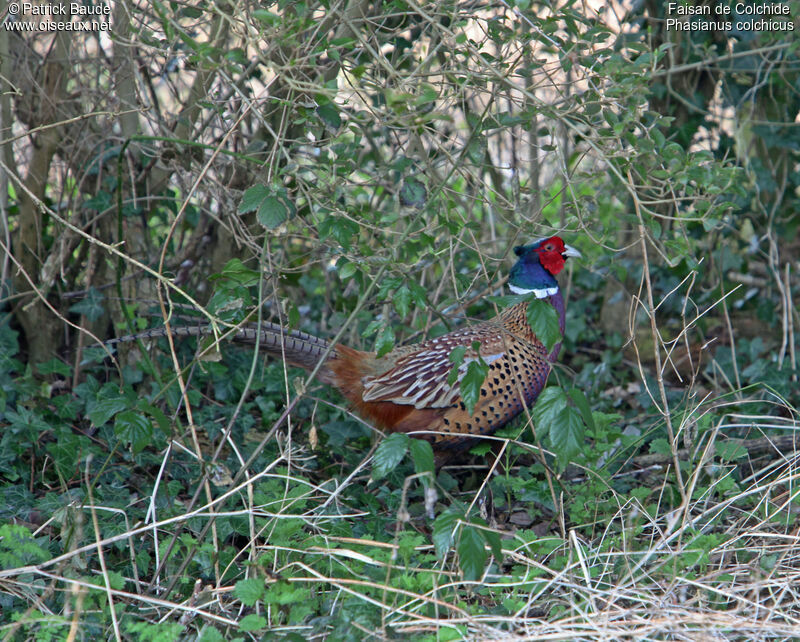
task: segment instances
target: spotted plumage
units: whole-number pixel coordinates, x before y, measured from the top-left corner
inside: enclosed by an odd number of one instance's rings
[[[319,379],[338,388],[361,415],[385,431],[415,433],[430,440],[440,452],[464,442],[464,438],[491,434],[535,402],[560,351],[560,343],[548,351],[529,326],[527,315],[529,302],[525,300],[510,307],[491,320],[463,328],[417,344],[398,347],[382,357],[340,345],[330,347],[327,341],[297,330],[286,330],[272,323],[252,324],[239,328],[231,338],[236,342],[257,343],[266,352],[303,368],[314,369],[327,351],[327,357],[318,372]],[[509,276],[509,289],[518,294],[531,294],[550,303],[556,309],[562,334],[564,330],[564,302],[555,276],[563,267],[567,257],[580,255],[556,236],[514,249],[519,258]],[[490,367],[471,415],[461,397],[459,384],[470,362],[479,358],[472,347],[480,343],[479,356]],[[453,367],[450,355],[458,346],[466,349],[456,380],[451,384],[448,380]],[[171,328],[173,335],[206,335],[211,330],[203,325]],[[113,342],[164,335],[165,329],[155,329],[139,335],[124,337]]]

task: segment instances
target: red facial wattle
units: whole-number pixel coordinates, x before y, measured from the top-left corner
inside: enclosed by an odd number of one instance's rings
[[[555,275],[559,273],[565,266],[565,259],[563,255],[566,249],[562,239],[558,237],[553,237],[542,242],[537,252],[539,256],[540,263],[550,274]]]

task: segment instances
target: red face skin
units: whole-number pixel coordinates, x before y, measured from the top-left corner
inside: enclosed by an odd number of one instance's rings
[[[565,263],[565,259],[563,255],[566,250],[563,240],[559,236],[554,236],[542,241],[538,249],[535,250],[539,257],[540,264],[550,273],[554,275],[558,274],[564,267]]]

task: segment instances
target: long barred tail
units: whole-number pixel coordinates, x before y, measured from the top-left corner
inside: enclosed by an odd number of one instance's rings
[[[277,324],[265,321],[260,324],[252,323],[244,325],[229,333],[221,329],[222,336],[236,343],[252,345],[258,343],[259,349],[279,359],[283,359],[290,364],[310,370],[314,369],[328,350],[330,342],[301,331],[282,328]],[[184,337],[189,336],[200,337],[213,336],[213,330],[209,324],[169,326],[172,337]],[[165,337],[168,331],[164,326],[110,340],[104,343],[108,345],[145,339]],[[327,364],[333,359],[337,359],[337,352],[335,348],[329,351],[325,363],[318,372],[318,379],[327,383],[333,383],[334,373]]]

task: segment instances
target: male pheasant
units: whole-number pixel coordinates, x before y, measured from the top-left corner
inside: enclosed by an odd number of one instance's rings
[[[318,372],[318,379],[339,389],[361,416],[387,432],[415,433],[430,440],[437,451],[449,450],[471,436],[490,435],[535,402],[560,351],[560,342],[548,352],[531,328],[527,318],[528,299],[513,305],[492,319],[413,345],[398,347],[382,357],[338,344],[331,347],[328,341],[297,330],[289,330],[272,323],[250,324],[237,329],[230,339],[242,343],[258,343],[262,350],[293,365],[312,370],[328,352]],[[509,275],[509,290],[518,295],[531,294],[548,302],[557,312],[562,336],[565,322],[564,300],[555,276],[564,268],[566,257],[581,257],[579,253],[556,235],[513,249],[518,258]],[[479,355],[490,367],[471,415],[461,397],[459,382],[466,372],[469,362],[478,359],[472,345],[480,343]],[[448,379],[454,365],[450,358],[451,351],[461,346],[467,349],[457,379],[451,386]],[[184,336],[209,335],[210,326],[184,326],[171,328],[172,335]],[[166,335],[164,327],[121,338],[108,343]]]

